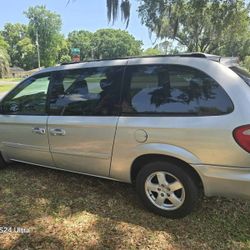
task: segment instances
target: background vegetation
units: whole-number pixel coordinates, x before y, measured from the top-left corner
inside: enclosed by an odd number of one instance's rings
[[[37,167],[17,164],[0,171],[0,225],[21,227],[31,231],[27,234],[11,233],[0,234],[0,249],[146,249],[250,249],[250,203],[246,201],[216,198],[205,199],[200,209],[186,218],[179,220],[169,220],[152,214],[142,207],[131,185]],[[194,51],[214,53],[226,56],[239,56],[243,65],[250,70],[250,32],[249,7],[243,0],[198,0],[140,0],[138,12],[142,22],[158,39],[154,47],[143,50],[143,44],[126,31],[109,29],[99,30],[93,33],[85,30],[75,30],[64,36],[61,32],[62,21],[59,15],[48,10],[43,6],[30,7],[24,14],[29,20],[28,25],[17,23],[6,23],[0,34],[0,78],[4,76],[10,66],[18,66],[27,70],[37,68],[37,42],[39,41],[42,66],[49,66],[71,60],[70,49],[74,47],[81,48],[81,59],[116,57],[138,55],[152,55]],[[130,0],[106,0],[108,21],[113,22],[118,18],[119,8],[121,7],[121,18],[125,23],[125,27],[129,25],[130,9]],[[8,81],[0,87],[0,92],[8,90],[14,86]]]
[[[225,56],[238,56],[245,67],[250,69],[250,5],[248,1],[240,0],[202,0],[198,1],[194,0],[179,0],[175,1],[169,0],[139,0],[138,14],[141,20],[142,24],[146,26],[151,34],[155,34],[157,38],[154,47],[143,50],[143,43],[137,40],[126,31],[122,30],[106,29],[102,29],[95,32],[90,32],[86,30],[76,30],[71,32],[65,37],[61,32],[62,21],[60,15],[49,10],[44,6],[39,6],[31,7],[23,13],[29,21],[27,25],[16,23],[6,23],[2,31],[0,31],[0,78],[7,72],[9,66],[17,66],[27,70],[39,67],[37,61],[37,47],[39,42],[41,58],[41,65],[46,67],[54,65],[61,62],[66,62],[71,60],[71,48],[80,48],[82,60],[94,58],[106,58],[128,56],[166,54],[182,52],[190,52],[197,51],[217,54]],[[110,22],[115,22],[120,12],[126,27],[129,25],[130,12],[131,4],[129,0],[106,0],[107,4],[107,17]]]
[[[9,61],[10,61],[8,53],[8,45],[4,40],[2,36],[0,34],[0,78],[4,76],[8,71],[9,65]]]

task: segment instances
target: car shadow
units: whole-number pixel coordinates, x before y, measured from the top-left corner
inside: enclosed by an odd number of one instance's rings
[[[201,207],[190,215],[182,219],[176,220],[167,219],[148,212],[141,204],[132,185],[76,174],[32,166],[18,164],[0,171],[0,196],[1,200],[0,211],[0,225],[16,226],[21,225],[33,225],[35,229],[45,216],[58,219],[75,218],[85,213],[95,217],[95,221],[88,230],[96,231],[99,235],[98,241],[93,245],[89,245],[89,248],[98,248],[103,246],[107,248],[118,249],[130,242],[131,236],[140,243],[153,237],[166,236],[176,248],[193,248],[194,244],[199,248],[231,248],[235,242],[239,244],[248,244],[250,240],[250,202],[244,201],[215,198],[205,199]],[[38,240],[42,237],[51,237],[40,233],[50,225],[41,223],[40,232],[34,232],[32,238]],[[11,246],[25,246],[28,235],[21,235]],[[50,241],[57,245],[62,247],[64,243],[54,235]],[[134,234],[131,225],[140,229],[141,234]],[[31,244],[35,243],[34,239]]]

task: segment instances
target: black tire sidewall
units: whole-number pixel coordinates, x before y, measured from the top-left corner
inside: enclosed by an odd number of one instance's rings
[[[145,206],[151,211],[162,216],[163,216],[175,219],[176,218],[181,218],[185,216],[191,212],[196,206],[199,200],[199,190],[193,179],[190,174],[181,167],[179,167],[175,164],[162,161],[158,161],[156,162],[152,162],[145,165],[140,171],[137,176],[136,181],[136,189],[139,196]],[[145,183],[148,176],[157,171],[165,171],[175,176],[182,184],[185,190],[185,198],[184,202],[180,207],[175,210],[167,210],[161,209],[155,206],[149,199],[145,191]]]
[[[3,169],[7,167],[8,165],[8,164],[4,159],[1,154],[0,152],[0,169]]]

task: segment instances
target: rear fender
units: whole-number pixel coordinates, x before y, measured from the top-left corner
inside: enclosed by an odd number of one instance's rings
[[[172,145],[167,144],[153,143],[149,143],[147,144],[140,144],[127,150],[120,150],[118,149],[114,151],[110,172],[110,177],[122,181],[131,183],[131,168],[134,162],[137,158],[141,156],[150,154],[154,154],[173,157],[183,161],[189,164],[200,164],[201,162],[199,158],[187,150],[183,148]]]

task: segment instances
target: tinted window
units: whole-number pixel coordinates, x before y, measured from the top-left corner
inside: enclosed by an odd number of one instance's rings
[[[127,86],[125,98],[123,102],[123,112],[132,114],[133,113],[148,114],[158,113],[168,114],[207,115],[215,115],[228,113],[233,110],[232,102],[221,86],[210,77],[204,73],[195,69],[186,66],[164,65],[149,65],[147,66],[130,66],[126,72],[127,78],[126,77]]]
[[[241,69],[243,68],[237,66],[237,68],[235,65],[234,67],[230,67],[231,71],[232,70],[237,74],[250,86],[250,73],[248,72],[244,69]]]
[[[50,95],[50,113],[53,115],[78,116],[108,116],[117,115],[119,112],[120,90],[123,73],[123,67],[102,67],[100,68],[90,68],[66,71],[61,71],[54,74],[52,82],[53,82]]]
[[[46,114],[46,107],[47,93],[50,80],[50,75],[36,75],[38,76],[31,77],[27,79],[19,85],[4,98],[2,105],[3,111],[5,114],[26,115],[42,115]]]

